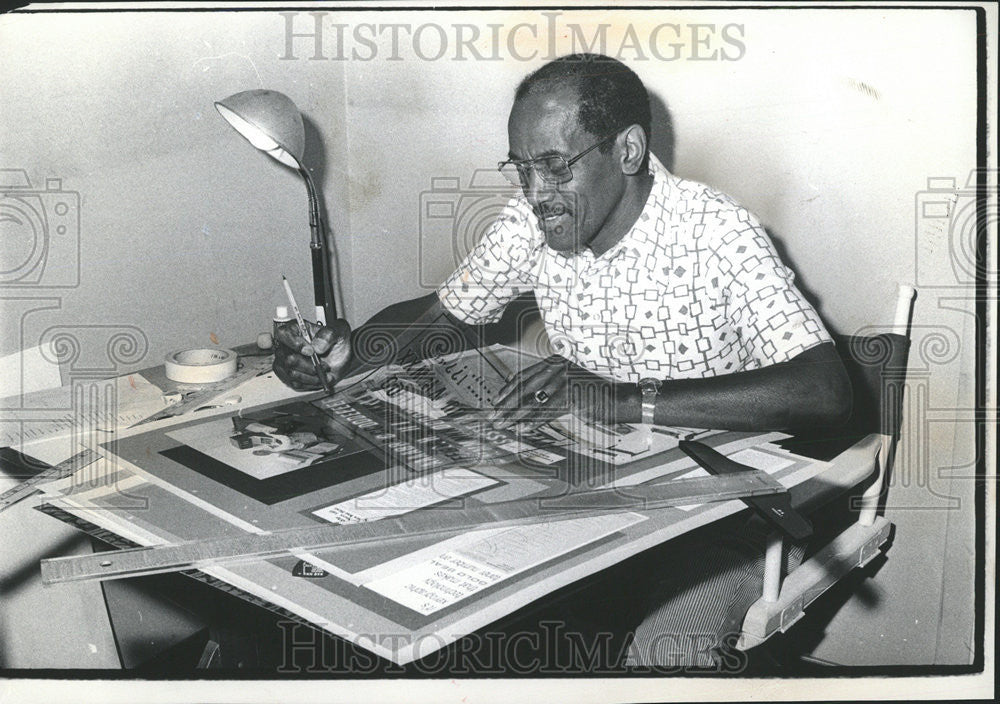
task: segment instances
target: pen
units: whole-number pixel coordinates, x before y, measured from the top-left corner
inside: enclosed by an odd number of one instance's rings
[[[298,307],[293,294],[289,283],[286,277],[282,275],[283,284],[286,292],[289,303],[297,322],[301,334],[306,343],[311,345],[312,340]],[[314,349],[310,357],[317,375],[321,381],[324,391],[329,394],[331,390],[327,382],[325,375],[322,370],[320,361]]]

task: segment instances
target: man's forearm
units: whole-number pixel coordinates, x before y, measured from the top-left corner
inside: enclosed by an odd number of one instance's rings
[[[405,363],[417,361],[428,356],[461,351],[476,346],[479,341],[479,329],[461,322],[448,313],[441,304],[436,294],[430,295],[390,305],[375,315],[352,333],[352,357],[349,374],[390,363]]]
[[[659,425],[740,430],[782,430],[822,425],[837,425],[850,413],[851,395],[848,377],[831,343],[809,349],[790,361],[754,370],[708,378],[663,381],[658,394],[654,414],[654,422]],[[635,384],[618,383],[614,387],[616,419],[623,422],[639,422],[641,418],[641,394]]]

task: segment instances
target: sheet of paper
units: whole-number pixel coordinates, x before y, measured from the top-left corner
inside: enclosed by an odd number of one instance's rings
[[[56,355],[50,342],[35,347],[13,353],[0,358],[0,398],[23,395],[61,386],[61,374]]]
[[[647,517],[635,513],[603,515],[515,527],[496,533],[461,548],[451,550],[399,572],[368,582],[365,587],[423,615],[427,615],[449,606],[512,576],[642,521]]]
[[[391,396],[384,390],[380,389],[372,392],[372,396],[388,404],[392,404],[408,414],[412,414],[431,419],[439,419],[447,415],[443,408],[446,402],[440,401],[435,402],[426,397],[415,393],[405,388],[400,388]]]
[[[411,480],[322,508],[313,512],[317,516],[333,523],[344,524],[370,521],[403,514],[450,499],[476,492],[499,483],[499,481],[464,468],[451,468],[416,477]]]
[[[597,488],[604,488],[632,486],[643,483],[678,472],[687,468],[692,468],[696,466],[693,460],[685,456],[680,459],[643,470],[630,475],[616,477],[611,481]],[[714,449],[725,455],[739,452],[750,447],[763,445],[789,436],[787,434],[775,432],[755,436],[751,436],[720,445]],[[724,431],[707,431],[705,435],[699,436],[702,438],[717,434]],[[677,439],[672,439],[675,447]]]
[[[743,464],[771,473],[773,473],[795,463],[793,459],[766,452],[753,448],[747,448],[728,456],[731,460]]]

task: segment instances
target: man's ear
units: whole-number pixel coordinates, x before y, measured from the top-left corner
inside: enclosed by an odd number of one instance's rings
[[[641,170],[647,149],[647,138],[644,130],[639,124],[633,124],[625,130],[619,138],[622,142],[622,152],[621,169],[627,175],[635,175]]]

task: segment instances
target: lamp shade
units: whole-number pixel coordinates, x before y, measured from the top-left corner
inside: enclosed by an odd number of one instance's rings
[[[215,103],[216,108],[229,123],[255,147],[265,152],[283,164],[296,169],[301,169],[305,140],[303,123],[301,114],[291,99],[276,90],[255,89],[237,93]]]

